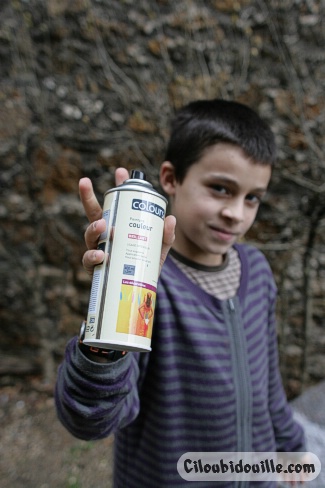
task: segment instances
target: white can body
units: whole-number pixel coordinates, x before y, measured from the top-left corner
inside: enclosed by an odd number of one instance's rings
[[[151,351],[151,341],[160,259],[166,203],[166,199],[156,192],[148,182],[128,180],[122,185],[106,193],[103,208],[103,217],[106,221],[107,231],[100,238],[98,247],[105,252],[105,258],[103,263],[95,267],[92,284],[84,340],[84,344],[95,347],[129,351]]]

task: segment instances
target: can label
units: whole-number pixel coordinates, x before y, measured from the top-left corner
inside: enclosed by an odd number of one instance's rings
[[[83,342],[88,345],[104,348],[143,351],[150,351],[151,340],[157,287],[166,203],[165,199],[157,193],[148,193],[144,190],[117,190],[106,193],[103,210],[103,217],[106,221],[106,232],[100,236],[98,247],[105,252],[105,258],[103,264],[95,266],[90,296],[85,335]]]

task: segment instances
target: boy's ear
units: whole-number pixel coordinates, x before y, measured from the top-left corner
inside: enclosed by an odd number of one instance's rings
[[[177,182],[176,181],[175,175],[175,171],[174,167],[172,163],[168,161],[164,161],[166,162],[163,162],[160,168],[160,184],[165,193],[169,196],[173,196],[175,192]]]

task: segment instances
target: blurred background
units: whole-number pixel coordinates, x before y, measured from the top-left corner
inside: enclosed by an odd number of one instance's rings
[[[65,0],[1,0],[0,7],[0,308],[1,331],[0,352],[0,421],[5,429],[0,449],[3,486],[46,487],[109,487],[111,467],[104,454],[111,449],[112,439],[105,440],[96,447],[74,440],[57,424],[53,407],[53,387],[66,342],[77,333],[87,310],[91,280],[82,268],[81,259],[85,249],[83,235],[87,222],[78,195],[78,179],[83,176],[91,178],[99,201],[103,202],[103,193],[114,184],[114,170],[120,165],[144,170],[149,180],[159,189],[158,174],[169,133],[169,122],[176,108],[195,99],[220,97],[247,103],[268,121],[276,136],[279,156],[269,193],[246,240],[253,243],[265,253],[273,269],[279,290],[278,311],[278,330],[281,372],[288,397],[291,401],[310,392],[322,391],[325,374],[325,97],[325,0]],[[56,448],[61,465],[39,464],[44,452],[41,437],[33,444],[36,450],[27,449],[27,439],[38,430],[46,446],[46,436]],[[89,482],[84,470],[93,455],[97,465],[97,479]],[[98,461],[103,450],[103,464]]]

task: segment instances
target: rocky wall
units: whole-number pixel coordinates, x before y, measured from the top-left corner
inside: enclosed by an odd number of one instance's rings
[[[247,237],[265,252],[274,271],[279,290],[278,315],[281,368],[288,396],[293,397],[306,386],[325,378],[325,210],[324,153],[325,115],[324,2],[315,0],[182,0],[176,3],[169,0],[2,0],[0,7],[0,154],[1,162],[0,185],[0,295],[1,343],[0,378],[3,385],[16,377],[37,375],[52,383],[67,340],[76,333],[87,309],[91,281],[82,268],[81,259],[85,248],[83,237],[86,221],[78,196],[78,179],[83,176],[90,176],[100,201],[105,190],[114,185],[114,170],[119,165],[142,168],[158,188],[158,172],[168,135],[168,124],[174,110],[193,99],[219,97],[235,99],[253,107],[268,121],[276,134],[279,156],[269,193],[259,213],[258,221]]]

